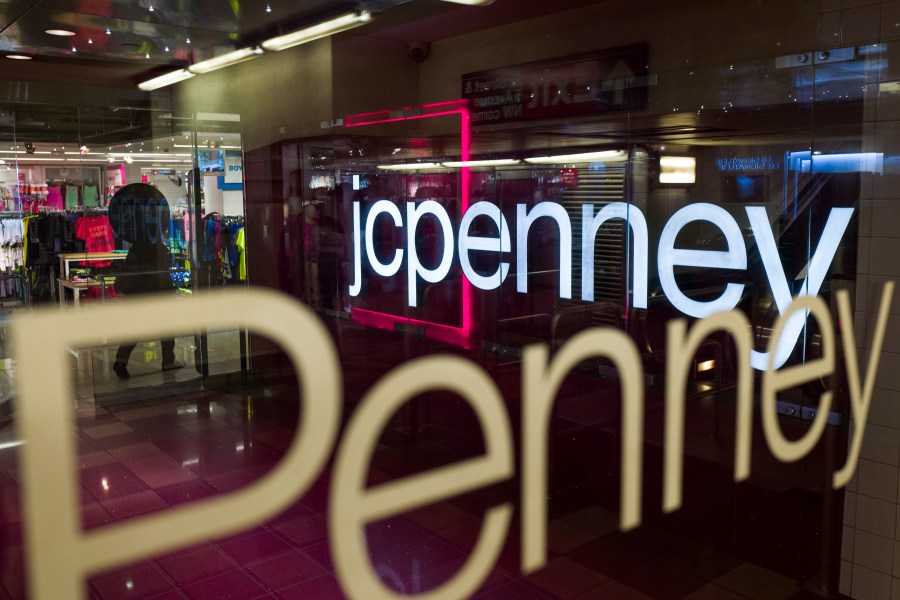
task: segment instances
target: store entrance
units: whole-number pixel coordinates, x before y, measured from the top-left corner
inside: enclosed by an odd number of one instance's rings
[[[243,228],[244,212],[240,116],[208,113],[179,118],[167,110],[151,108],[135,102],[129,108],[22,104],[7,107],[0,125],[0,199],[5,255],[0,281],[0,307],[5,318],[20,310],[54,307],[64,310],[101,310],[104,305],[152,293],[177,295],[186,304],[192,297],[247,283]],[[186,331],[173,339],[137,340],[102,339],[91,348],[70,349],[77,399],[105,407],[192,392],[244,380],[247,364],[245,335],[236,329],[228,331]],[[15,397],[15,365],[8,365],[7,384],[0,392],[3,399]],[[151,314],[147,318],[164,324],[167,315]]]

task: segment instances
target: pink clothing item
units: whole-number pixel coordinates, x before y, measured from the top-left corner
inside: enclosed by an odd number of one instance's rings
[[[60,186],[48,186],[48,194],[46,206],[57,209],[64,210],[65,208],[64,200]]]

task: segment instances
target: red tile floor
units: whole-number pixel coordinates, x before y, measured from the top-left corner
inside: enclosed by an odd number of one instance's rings
[[[709,441],[708,431],[715,426],[708,410],[690,415],[705,444],[697,440],[696,456],[713,457],[687,464],[686,507],[680,526],[710,530],[709,536],[684,536],[661,516],[655,499],[644,527],[627,534],[617,532],[616,471],[615,401],[605,408],[585,399],[590,391],[612,385],[591,377],[587,382],[574,379],[555,417],[547,568],[527,577],[520,576],[517,514],[499,561],[475,597],[482,600],[531,599],[779,599],[815,597],[798,584],[797,549],[767,540],[769,561],[737,557],[752,554],[754,535],[765,536],[777,525],[763,520],[745,526],[728,474],[704,466],[728,462],[731,438]],[[84,527],[95,528],[237,489],[255,480],[277,462],[293,434],[297,411],[291,386],[282,384],[189,393],[105,406],[79,399],[76,417]],[[90,578],[88,596],[98,599],[327,599],[344,597],[334,575],[326,531],[327,475],[283,514],[231,538],[215,540]],[[517,483],[513,481],[368,526],[369,555],[385,583],[410,595],[433,589],[457,572],[473,545],[485,508],[505,499],[518,503]],[[398,416],[385,434],[371,469],[372,483],[478,454],[482,448],[476,423],[456,398],[434,394],[415,408]],[[14,429],[9,418],[0,422],[0,599],[27,598],[22,547],[22,520]],[[388,334],[377,344],[350,330],[342,338],[348,411],[378,376],[420,350]],[[515,414],[519,368],[481,355],[477,360],[491,370],[510,403],[510,414]],[[776,492],[772,499],[784,505],[792,488]],[[724,481],[722,494],[707,493],[718,477]],[[661,429],[657,417],[648,413],[648,430]],[[725,535],[716,536],[723,522],[730,527]],[[693,477],[706,482],[692,488]],[[648,464],[659,460],[650,450]],[[743,553],[742,539],[751,550]]]

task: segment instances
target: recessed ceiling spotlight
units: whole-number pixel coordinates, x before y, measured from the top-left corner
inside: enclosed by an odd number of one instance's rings
[[[88,38],[88,39],[87,43],[89,44],[93,44],[92,38]]]
[[[168,46],[166,45],[164,50],[165,52],[169,52],[170,50]]]
[[[32,60],[32,57],[24,55],[14,54],[8,54],[5,58],[16,60]]]
[[[189,44],[191,43],[191,41],[189,37],[186,38],[186,43]]]
[[[48,29],[44,32],[50,35],[64,37],[69,37],[74,36],[77,34],[72,31],[60,29]]]
[[[111,31],[109,27],[106,27],[105,33],[107,34],[105,35],[111,35]]]
[[[148,59],[150,59],[150,55],[149,52],[146,52],[145,54],[145,58]]]
[[[154,8],[152,4],[148,7],[149,12],[154,12],[155,9]]]
[[[270,4],[267,3],[266,5],[266,9],[265,9],[267,13],[271,13],[272,11]]]
[[[77,52],[77,48],[73,46],[71,49],[72,52],[75,53]]]

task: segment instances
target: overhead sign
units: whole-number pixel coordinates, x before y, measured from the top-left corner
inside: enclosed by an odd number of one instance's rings
[[[716,165],[719,172],[738,172],[771,171],[782,168],[780,162],[769,155],[762,156],[721,158],[716,160]]]
[[[125,174],[125,170],[124,165],[116,165],[114,166],[107,166],[107,186],[111,187],[124,186],[126,181]]]
[[[648,48],[646,43],[579,55],[467,74],[462,77],[462,97],[470,100],[471,121],[473,125],[498,123],[608,111],[641,108],[646,105],[648,78]]]
[[[242,158],[238,157],[235,158],[227,157],[224,160],[224,167],[225,171],[224,180],[225,184],[239,184],[243,182]]]
[[[578,169],[572,168],[567,169],[562,169],[560,173],[560,182],[562,187],[569,188],[578,187],[579,176]]]

